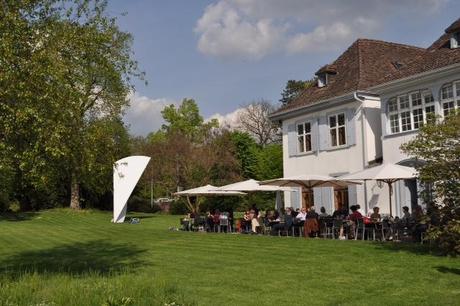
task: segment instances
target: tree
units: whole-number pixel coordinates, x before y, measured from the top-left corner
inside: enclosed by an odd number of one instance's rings
[[[278,144],[270,144],[258,150],[256,157],[256,163],[253,164],[253,171],[257,180],[266,180],[271,179],[278,178],[283,176],[283,158],[282,145]]]
[[[249,134],[245,132],[237,131],[233,131],[230,136],[232,143],[235,148],[235,156],[239,163],[241,175],[243,178],[248,179],[255,178],[254,166],[257,162],[257,156],[258,146],[253,137]]]
[[[314,85],[315,81],[314,79],[305,81],[299,80],[288,80],[287,84],[286,85],[281,94],[281,99],[279,100],[283,107],[287,105],[291,102],[302,93],[302,91],[311,86]]]
[[[420,129],[418,134],[413,140],[402,146],[402,150],[412,157],[423,161],[418,167],[420,181],[427,186],[431,187],[430,190],[436,197],[424,196],[426,202],[428,202],[428,212],[431,218],[431,226],[429,232],[429,237],[436,241],[441,248],[447,253],[456,254],[460,254],[460,142],[460,113],[449,115],[443,122],[432,121]]]
[[[144,186],[150,182],[154,182],[154,196],[162,197],[176,191],[178,187],[191,188],[208,184],[223,185],[240,179],[239,166],[235,157],[235,151],[229,131],[217,129],[217,121],[205,122],[199,112],[199,108],[194,100],[185,98],[179,106],[172,105],[165,108],[162,113],[166,123],[162,126],[161,130],[150,134],[143,140],[136,138],[134,152],[150,156],[151,160],[141,181]],[[188,209],[199,210],[199,206],[203,201],[195,201]]]
[[[91,149],[95,144],[95,140],[104,138],[110,130],[100,126],[100,122],[114,122],[120,119],[123,108],[127,106],[126,95],[131,88],[130,77],[142,77],[132,56],[130,35],[119,30],[114,19],[105,15],[106,1],[98,0],[63,1],[51,0],[40,1],[25,0],[21,1],[3,1],[0,13],[0,33],[1,37],[0,57],[2,67],[10,67],[0,71],[0,87],[7,89],[1,93],[1,131],[4,144],[0,149],[14,165],[14,177],[18,187],[16,193],[25,203],[46,193],[56,199],[63,193],[52,186],[62,185],[61,181],[68,181],[71,192],[70,207],[80,208],[80,183],[92,177],[85,176],[97,167],[94,161],[103,160],[110,169],[117,157],[112,145],[117,135],[113,134],[111,140],[98,143],[98,151],[102,158],[95,158],[95,153]]]
[[[162,112],[162,116],[166,123],[162,125],[162,131],[168,133],[179,133],[197,142],[201,141],[206,134],[213,128],[218,128],[218,121],[215,119],[205,123],[203,118],[199,113],[199,108],[194,100],[185,98],[179,106],[171,105],[165,107]]]
[[[246,106],[239,114],[238,120],[242,130],[252,135],[256,140],[258,144],[264,146],[270,143],[275,142],[279,140],[279,134],[278,136],[279,127],[274,123],[270,120],[269,115],[275,110],[273,105],[265,100],[258,100],[260,101],[255,101]]]

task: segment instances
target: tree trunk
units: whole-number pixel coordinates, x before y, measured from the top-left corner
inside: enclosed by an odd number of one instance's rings
[[[75,176],[76,175],[72,175],[71,184],[71,192],[70,207],[77,210],[81,208],[80,205],[79,186],[79,184]]]

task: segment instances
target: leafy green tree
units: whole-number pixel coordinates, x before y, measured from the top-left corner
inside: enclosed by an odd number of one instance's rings
[[[3,162],[13,162],[16,186],[16,197],[22,197],[24,202],[47,193],[56,199],[63,193],[53,187],[65,180],[71,191],[71,207],[79,208],[80,183],[92,177],[86,176],[88,169],[97,169],[93,150],[95,135],[99,136],[108,131],[97,124],[100,120],[113,121],[119,120],[123,108],[127,106],[126,95],[131,88],[130,77],[143,77],[132,58],[130,35],[119,30],[114,19],[105,14],[107,2],[98,0],[64,1],[47,0],[43,1],[24,0],[20,1],[3,1],[0,13],[0,59],[2,67],[10,67],[0,71],[0,87],[6,89],[0,93],[1,107],[1,131],[4,144],[0,148],[7,156]],[[110,142],[98,143],[100,153],[104,156],[108,169],[116,159],[112,146],[100,147]]]
[[[272,144],[264,147],[258,150],[256,157],[256,162],[253,167],[253,171],[256,179],[259,180],[265,180],[282,177],[283,175],[283,157],[282,146],[278,144]]]
[[[167,133],[178,133],[190,138],[189,139],[195,142],[199,142],[203,140],[205,136],[209,133],[212,128],[218,128],[218,123],[216,119],[214,119],[206,123],[205,124],[203,117],[199,114],[199,110],[198,106],[194,100],[185,98],[177,108],[175,105],[170,105],[164,108],[162,112],[162,116],[166,123],[162,125],[162,130]]]
[[[257,161],[257,156],[258,146],[254,138],[249,134],[245,132],[237,131],[233,131],[231,134],[231,138],[233,145],[235,148],[235,156],[238,161],[240,165],[241,176],[246,179],[255,178],[254,167]]]
[[[280,103],[284,106],[288,105],[291,102],[304,90],[309,87],[314,85],[315,81],[314,79],[305,81],[299,80],[288,80],[285,87],[282,92],[281,95]]]
[[[447,117],[444,121],[437,123],[433,121],[420,129],[418,134],[413,140],[402,146],[403,151],[413,157],[423,161],[418,168],[420,181],[427,186],[431,186],[430,191],[435,197],[425,196],[425,199],[428,203],[428,212],[431,217],[431,223],[429,231],[429,237],[436,241],[441,248],[447,253],[456,254],[460,254],[460,146],[460,112]]]

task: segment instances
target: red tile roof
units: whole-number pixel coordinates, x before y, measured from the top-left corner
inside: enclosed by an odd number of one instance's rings
[[[335,61],[331,64],[323,66],[317,73],[336,72],[328,75],[328,85],[323,87],[313,86],[306,89],[296,98],[292,102],[276,111],[272,116],[305,106],[360,90],[365,90],[377,85],[453,64],[460,63],[460,48],[454,49],[446,48],[451,34],[445,33],[427,49],[408,45],[369,39],[358,39]],[[460,18],[445,31],[456,27],[460,29]]]

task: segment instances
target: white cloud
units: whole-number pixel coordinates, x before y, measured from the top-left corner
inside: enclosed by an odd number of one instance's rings
[[[163,98],[154,99],[134,93],[129,95],[130,107],[126,109],[126,112],[123,119],[125,123],[129,125],[130,134],[135,135],[145,136],[150,132],[158,130],[164,122],[161,112],[165,106],[172,104],[177,104],[177,102],[171,99]]]
[[[239,116],[242,111],[244,111],[244,108],[239,108],[234,111],[223,115],[219,113],[214,114],[208,118],[205,119],[206,123],[207,122],[213,119],[217,119],[219,122],[220,127],[225,127],[231,129],[237,129],[240,127]]]
[[[316,27],[313,31],[306,33],[299,33],[291,37],[286,45],[286,49],[289,53],[312,52],[327,51],[332,49],[336,49],[350,43],[356,35],[356,33],[366,34],[367,33],[372,33],[376,26],[375,22],[368,19],[360,18],[349,24],[338,22],[327,25],[323,25]]]
[[[438,11],[449,0],[392,0],[388,1],[376,0],[332,0],[326,1],[306,0],[221,0],[207,6],[203,14],[196,24],[195,31],[199,36],[198,41],[198,50],[204,54],[224,58],[240,58],[258,60],[269,54],[277,52],[285,52],[290,53],[327,51],[345,47],[355,39],[361,36],[370,36],[376,33],[386,20],[403,12],[409,12],[410,16],[419,15],[429,15]]]
[[[245,58],[259,59],[275,48],[280,41],[285,30],[285,28],[273,24],[271,20],[262,18],[257,20],[251,20],[242,14],[242,12],[225,0],[207,7],[204,14],[198,21],[195,30],[195,32],[200,34],[198,45],[199,51],[205,54],[222,57],[230,57],[236,55]]]

